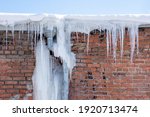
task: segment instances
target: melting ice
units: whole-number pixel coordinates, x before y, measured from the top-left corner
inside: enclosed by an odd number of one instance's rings
[[[53,99],[63,99],[64,95],[64,76],[63,67],[59,61],[59,60],[50,55],[48,47],[46,46],[44,41],[39,41],[37,44],[36,51],[35,49],[36,59],[36,66],[33,75],[32,79],[33,81],[33,91],[34,99],[42,100]]]
[[[84,41],[85,39],[85,34],[88,34],[87,39],[87,54],[88,54],[90,34],[90,30],[91,31],[95,29],[102,30],[106,30],[107,55],[113,53],[113,57],[116,61],[116,52],[118,41],[120,41],[120,49],[121,49],[120,53],[121,59],[123,56],[124,42],[125,30],[127,27],[130,40],[131,52],[131,62],[133,62],[134,55],[136,47],[137,53],[139,53],[138,46],[139,48],[138,33],[138,27],[143,24],[150,24],[150,15],[116,15],[88,16],[84,16],[78,15],[80,16],[65,15],[67,16],[59,15],[44,15],[22,14],[6,14],[0,13],[0,27],[2,30],[6,30],[6,49],[7,47],[7,42],[8,30],[12,30],[13,41],[14,43],[14,30],[19,30],[19,38],[21,37],[20,32],[24,30],[28,32],[28,38],[32,43],[33,41],[35,46],[36,64],[32,79],[33,81],[33,91],[34,99],[39,99],[43,100],[48,99],[68,99],[69,75],[75,65],[75,55],[71,51],[71,38],[70,36],[71,32],[79,32],[84,33]],[[43,40],[42,36],[45,32],[43,31],[51,31],[55,27],[57,30],[57,42],[53,42],[53,38],[47,37],[49,41],[48,43],[49,49]],[[50,50],[53,51],[54,55],[50,55]],[[40,41],[38,41],[38,35],[40,35]],[[77,38],[78,40],[78,33]]]

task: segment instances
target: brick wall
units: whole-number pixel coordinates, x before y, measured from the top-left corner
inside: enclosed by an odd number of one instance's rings
[[[32,79],[31,79],[34,68],[35,62],[33,51],[33,49],[30,42],[27,37],[27,33],[25,31],[23,35],[21,32],[16,31],[14,36],[14,40],[11,32],[8,32],[8,37],[6,40],[6,35],[5,31],[1,31],[0,34],[0,77],[0,99],[31,99],[32,97]],[[19,34],[20,32],[20,40],[19,38]]]
[[[77,62],[76,66],[73,70],[72,77],[70,84],[69,99],[150,99],[150,28],[139,28],[139,34],[140,52],[138,56],[135,54],[133,63],[130,62],[130,50],[128,34],[126,34],[123,59],[121,61],[120,54],[120,49],[119,44],[117,50],[117,59],[116,63],[110,54],[107,58],[106,47],[106,38],[105,32],[101,32],[101,34],[97,31],[92,31],[90,35],[89,46],[89,50],[87,55],[87,35],[80,33],[72,33],[72,38],[71,40],[73,44],[72,51],[76,54],[76,58]],[[12,40],[12,36],[11,32],[8,33],[7,48],[6,47],[5,31],[0,31],[0,93],[0,99],[32,99],[32,74],[35,66],[35,62],[32,44],[28,39],[28,35],[25,31],[23,35],[20,31],[20,40],[19,37],[19,32],[16,31],[14,41]]]
[[[72,78],[70,85],[70,99],[150,99],[150,28],[140,28],[139,31],[139,42],[140,46],[139,48],[140,52],[138,56],[135,54],[133,63],[130,62],[130,48],[129,37],[126,31],[126,35],[124,45],[124,55],[122,59],[122,61],[120,57],[120,49],[119,44],[118,42],[117,53],[117,59],[116,63],[111,55],[110,54],[107,58],[106,40],[106,36],[104,32],[101,33],[101,34],[97,31],[93,31],[90,36],[89,44],[89,48],[88,55],[86,49],[87,37],[87,35],[85,41],[84,38],[84,34],[79,33],[72,33],[72,44],[73,42],[72,50],[76,55],[77,63],[75,68],[73,69]]]

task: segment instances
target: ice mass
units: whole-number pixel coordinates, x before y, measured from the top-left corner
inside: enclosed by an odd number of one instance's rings
[[[46,100],[50,99],[55,100],[68,99],[69,87],[69,80],[71,80],[71,73],[73,68],[76,64],[75,54],[71,50],[71,32],[79,32],[84,33],[88,35],[87,42],[87,55],[88,53],[89,39],[90,31],[97,29],[100,31],[104,30],[106,31],[106,35],[107,55],[111,54],[111,50],[112,50],[114,60],[116,60],[116,52],[118,41],[120,42],[120,56],[123,57],[124,47],[124,41],[125,29],[127,29],[129,34],[130,42],[130,58],[132,63],[133,61],[135,50],[138,55],[139,51],[138,32],[138,28],[145,25],[150,24],[150,14],[131,14],[127,15],[123,14],[117,15],[86,15],[88,16],[82,15],[61,15],[41,14],[37,15],[33,14],[20,14],[4,13],[0,13],[0,30],[6,30],[6,42],[7,40],[7,34],[9,29],[14,36],[14,30],[19,30],[19,36],[22,31],[27,31],[28,33],[28,39],[32,40],[35,44],[35,52],[36,64],[34,72],[32,77],[33,85],[33,98],[39,100]],[[43,38],[43,33],[47,38],[47,45]],[[50,55],[50,50],[54,54]],[[39,39],[35,36],[40,35]],[[34,37],[29,35],[30,34],[35,35]],[[7,41],[6,43],[6,49],[7,47]]]

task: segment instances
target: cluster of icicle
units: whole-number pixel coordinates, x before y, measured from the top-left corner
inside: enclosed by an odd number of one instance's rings
[[[33,41],[35,46],[36,64],[32,79],[33,81],[33,87],[34,99],[68,99],[69,81],[69,77],[76,62],[74,53],[71,52],[71,32],[82,32],[88,34],[87,43],[87,54],[88,52],[90,35],[90,31],[97,29],[102,30],[106,30],[107,55],[111,54],[111,50],[113,50],[113,56],[116,61],[116,56],[117,42],[120,41],[120,45],[121,49],[120,54],[122,58],[123,56],[124,44],[125,28],[128,28],[129,35],[130,39],[131,53],[131,63],[133,59],[135,48],[136,48],[138,54],[139,41],[138,43],[138,27],[141,23],[142,25],[141,20],[137,21],[132,21],[126,20],[122,20],[129,17],[117,17],[118,19],[112,17],[108,18],[102,17],[88,17],[78,16],[74,17],[68,16],[61,16],[57,17],[55,16],[47,16],[37,21],[27,20],[18,22],[13,25],[9,26],[9,21],[7,21],[5,26],[2,28],[6,30],[6,42],[7,40],[8,30],[12,30],[12,35],[14,40],[14,30],[19,30],[19,40],[23,31],[28,31],[28,39],[31,40],[31,45]],[[61,59],[62,65],[60,65],[55,62],[53,57],[49,54],[49,50],[53,51],[54,57],[58,57]],[[53,42],[53,40],[49,33],[53,32],[54,28],[58,29],[56,33],[57,35],[57,42]],[[48,38],[48,48],[43,40],[43,34],[46,34]],[[37,35],[40,35],[40,42],[38,39]]]
[[[87,52],[88,54],[89,47],[90,31],[97,29],[100,31],[102,31],[106,30],[106,35],[107,53],[107,57],[111,52],[112,50],[114,60],[116,61],[116,56],[117,46],[118,40],[120,43],[120,54],[121,58],[123,57],[124,47],[125,29],[129,30],[128,31],[129,36],[130,40],[131,53],[130,54],[131,62],[132,64],[135,50],[136,47],[137,53],[138,55],[139,51],[139,47],[138,34],[138,30],[140,23],[135,22],[119,21],[111,21],[107,20],[101,21],[87,21],[85,22],[81,20],[77,21],[73,20],[67,22],[67,28],[70,33],[73,32],[82,32],[88,34],[87,41]]]
[[[33,81],[33,87],[34,99],[42,100],[49,99],[53,100],[58,99],[58,100],[63,99],[68,99],[69,88],[69,75],[75,65],[75,55],[71,52],[70,39],[71,38],[66,38],[66,34],[64,31],[64,23],[63,19],[58,20],[56,26],[55,23],[51,25],[48,24],[46,25],[41,24],[40,27],[40,41],[38,42],[35,50],[36,54],[36,67],[34,71],[32,79]],[[53,42],[52,34],[54,27],[57,27],[57,43],[55,42]],[[43,33],[47,35],[48,37],[48,46],[46,46],[42,38],[42,35]],[[59,57],[61,61],[64,64],[60,65],[58,61],[57,60],[56,62],[54,57]],[[49,51],[51,50],[52,52],[53,50],[54,56],[51,56]]]

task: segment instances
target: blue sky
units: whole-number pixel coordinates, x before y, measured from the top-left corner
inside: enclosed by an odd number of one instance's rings
[[[0,12],[19,13],[49,13],[54,14],[52,13],[61,14],[122,14],[145,13],[150,13],[150,0],[0,0]]]

